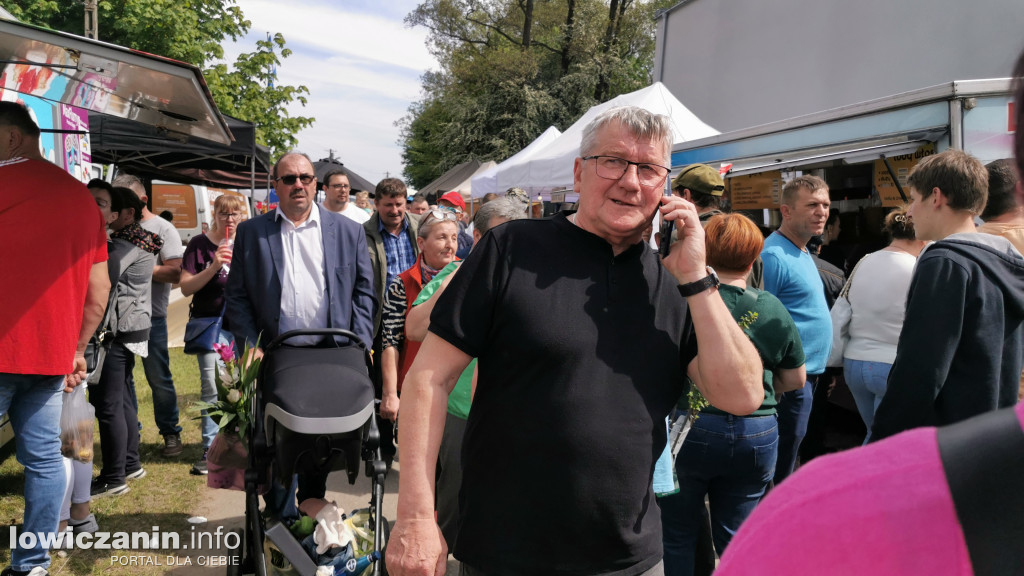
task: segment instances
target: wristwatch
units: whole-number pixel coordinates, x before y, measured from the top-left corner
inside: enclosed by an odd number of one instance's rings
[[[694,282],[680,285],[679,290],[683,297],[689,297],[700,293],[710,288],[717,287],[721,284],[718,276],[714,269],[710,266],[706,266],[706,270],[709,275],[704,278]]]

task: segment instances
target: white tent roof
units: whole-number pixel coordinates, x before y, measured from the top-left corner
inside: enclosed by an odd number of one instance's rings
[[[573,187],[573,160],[578,157],[583,129],[599,114],[608,108],[631,105],[669,116],[673,125],[673,144],[712,136],[720,133],[706,124],[690,111],[659,81],[650,86],[632,93],[622,95],[591,108],[575,123],[562,134],[534,154],[526,161],[497,170],[497,180],[504,186],[518,186],[532,195]]]
[[[528,160],[562,133],[554,126],[549,126],[541,135],[524,148],[501,163],[485,171],[476,173],[472,179],[472,196],[479,199],[488,193],[497,193],[505,190],[516,185],[503,180],[499,181],[498,175],[504,170]]]

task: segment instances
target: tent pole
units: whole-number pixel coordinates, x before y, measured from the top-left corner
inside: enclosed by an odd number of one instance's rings
[[[249,197],[250,209],[250,214],[254,216],[256,215],[256,205],[254,197],[255,189],[256,152],[255,126],[254,124],[253,136],[251,142],[250,193]]]

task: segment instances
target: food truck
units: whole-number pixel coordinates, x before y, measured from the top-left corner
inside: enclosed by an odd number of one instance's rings
[[[985,163],[1012,156],[1014,113],[1010,79],[955,81],[843,107],[682,143],[673,148],[671,158],[674,169],[696,162],[727,167],[727,194],[733,210],[764,210],[764,226],[776,227],[781,186],[795,175],[809,173],[822,177],[829,185],[833,207],[840,210],[843,231],[839,241],[848,243],[878,240],[885,209],[905,202],[907,174],[922,157],[951,148],[966,150]]]

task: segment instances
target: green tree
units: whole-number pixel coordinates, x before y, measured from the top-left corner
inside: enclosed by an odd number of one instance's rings
[[[291,53],[280,34],[257,42],[257,51],[240,55],[232,66],[216,63],[224,57],[223,42],[240,39],[249,31],[251,24],[233,0],[100,0],[98,4],[99,40],[190,63],[201,68],[220,111],[256,124],[257,141],[271,148],[272,155],[293,148],[296,142],[295,133],[313,123],[313,118],[288,116],[287,107],[293,100],[306,105],[307,87],[274,85],[274,73],[281,60]],[[83,5],[79,2],[48,0],[0,0],[1,5],[22,21],[80,35],[84,25]]]
[[[257,41],[257,51],[239,55],[231,71],[225,64],[218,64],[204,72],[209,88],[222,112],[254,123],[258,128],[258,141],[270,148],[271,157],[275,158],[295,147],[297,140],[294,135],[314,122],[312,118],[289,115],[286,106],[296,100],[305,107],[309,90],[304,86],[275,85],[276,70],[281,58],[289,56],[291,51],[285,47],[285,41],[281,33],[263,40]]]
[[[405,176],[415,186],[423,186],[451,167],[472,157],[501,161],[521,149],[550,125],[565,129],[593,105],[649,84],[654,50],[654,11],[672,4],[674,0],[539,0],[426,0],[406,17],[406,24],[429,29],[428,47],[442,68],[423,77],[424,99],[412,105],[399,124],[406,165]]]

